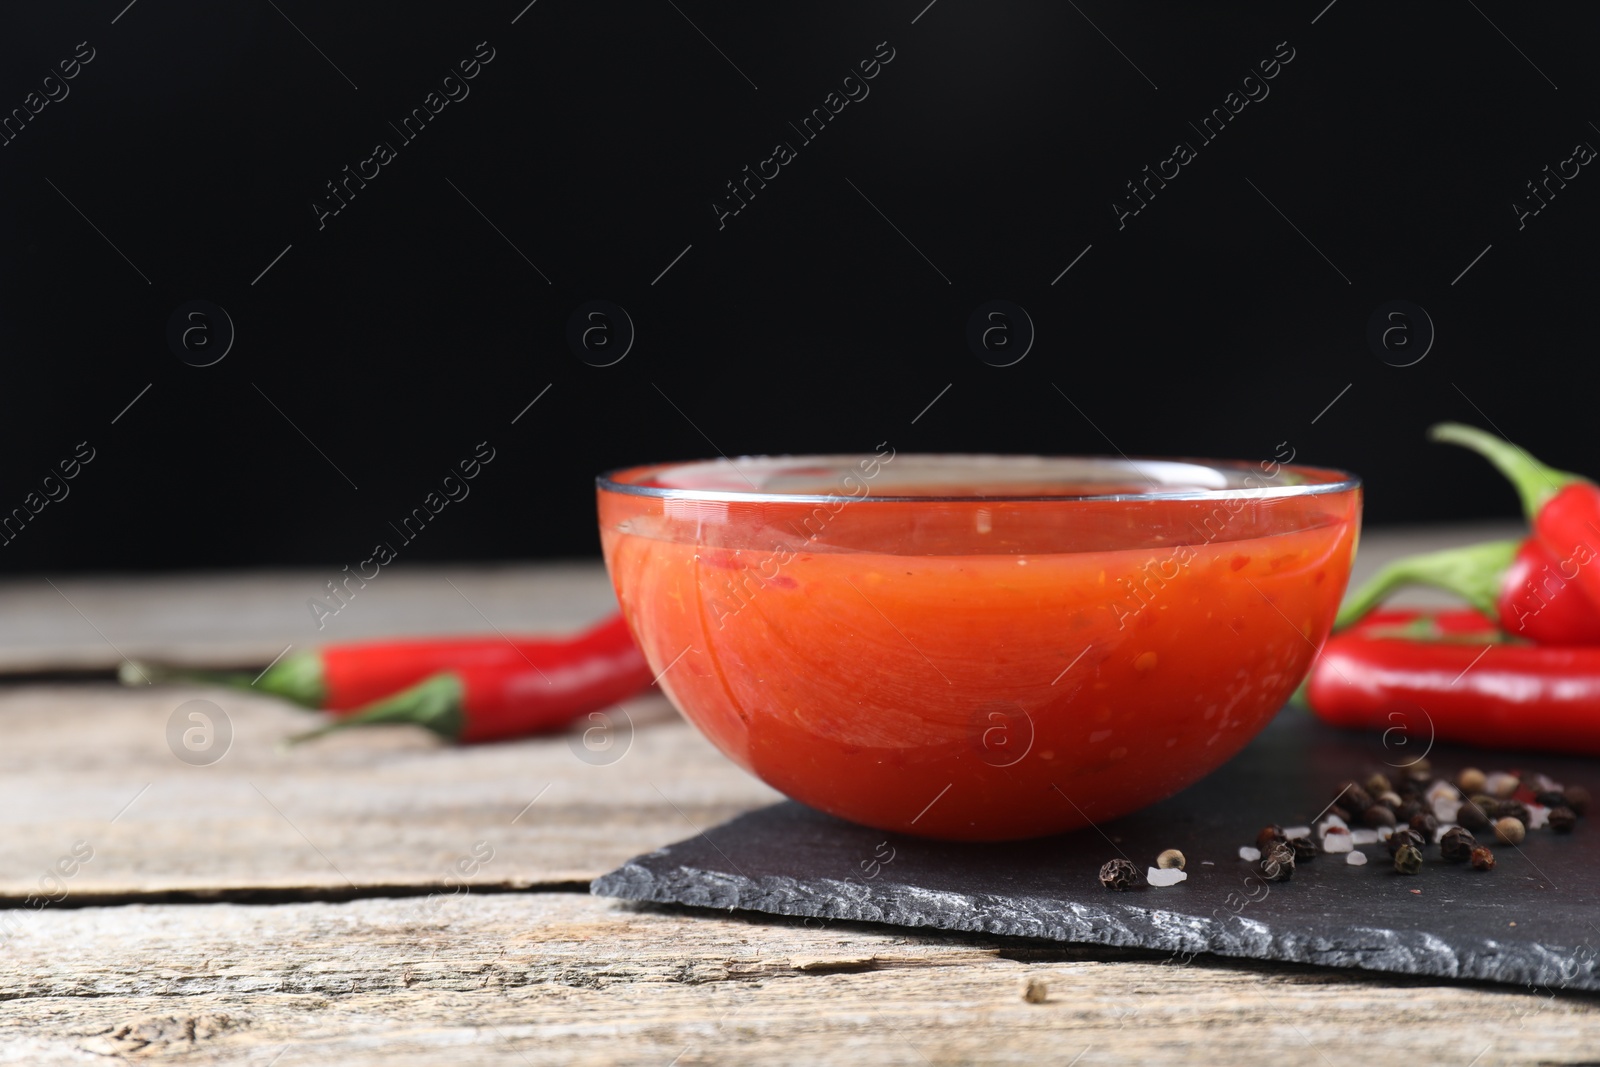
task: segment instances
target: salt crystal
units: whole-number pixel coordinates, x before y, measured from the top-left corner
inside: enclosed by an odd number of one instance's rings
[[[1528,829],[1533,830],[1544,828],[1548,823],[1550,809],[1544,806],[1536,804],[1526,804],[1529,814]]]
[[[1368,862],[1368,858],[1364,853],[1357,851],[1352,851],[1347,854],[1346,859],[1347,864],[1352,865],[1364,865]]]
[[[1435,817],[1440,823],[1455,822],[1463,802],[1459,799],[1437,798],[1432,801],[1432,810]]]
[[[1348,825],[1343,818],[1337,815],[1330,814],[1319,823],[1319,828],[1324,830],[1331,826],[1343,828],[1348,828]]]
[[[1498,770],[1487,775],[1486,782],[1486,791],[1489,795],[1502,798],[1510,796],[1515,790],[1519,782],[1518,777]]]
[[[1384,826],[1377,828],[1376,832],[1378,836],[1378,841],[1385,842],[1392,836],[1396,828]]]
[[[1326,834],[1323,841],[1323,850],[1327,853],[1348,853],[1352,852],[1354,845],[1352,837],[1349,833]]]
[[[1365,845],[1379,843],[1378,829],[1356,828],[1349,833],[1353,845]]]
[[[1312,829],[1308,826],[1293,826],[1291,827],[1285,827],[1283,831],[1287,838],[1309,837]]]
[[[1248,846],[1242,846],[1239,850],[1239,859],[1249,862],[1255,862],[1259,860],[1261,856],[1260,850],[1254,847]]]
[[[1162,887],[1171,886],[1186,880],[1187,876],[1186,872],[1177,868],[1165,869],[1150,866],[1147,870],[1147,881],[1151,886]]]

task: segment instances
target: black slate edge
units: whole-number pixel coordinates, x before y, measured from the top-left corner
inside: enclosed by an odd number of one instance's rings
[[[1198,953],[1511,984],[1544,990],[1600,991],[1600,975],[1592,969],[1571,974],[1570,957],[1537,944],[1518,946],[1480,938],[1453,945],[1431,934],[1349,926],[1321,929],[1313,937],[1276,929],[1238,915],[1229,922],[1124,904],[1110,898],[1093,908],[1064,900],[943,892],[881,882],[868,893],[860,884],[824,879],[798,880],[780,875],[751,879],[728,873],[679,865],[657,872],[641,862],[666,858],[669,848],[632,860],[590,884],[593,895],[641,901],[883,923],[909,927],[928,926],[957,931],[1171,951],[1177,964]],[[928,904],[944,897],[943,919],[936,924],[928,920]]]

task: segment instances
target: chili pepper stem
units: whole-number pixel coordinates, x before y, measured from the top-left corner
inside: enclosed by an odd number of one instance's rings
[[[355,726],[384,723],[406,723],[421,726],[449,741],[457,740],[465,726],[464,703],[465,685],[455,672],[442,672],[365,708],[289,738],[284,745],[289,747]]]
[[[1526,516],[1531,522],[1547,501],[1567,485],[1586,483],[1590,480],[1576,474],[1555,469],[1535,459],[1519,447],[1479,428],[1457,423],[1441,423],[1432,427],[1428,433],[1431,440],[1459,445],[1480,454],[1511,482],[1519,495]]]
[[[1508,540],[1480,544],[1412,556],[1387,564],[1346,602],[1335,621],[1335,630],[1347,627],[1365,615],[1398,587],[1417,584],[1433,586],[1455,594],[1491,619],[1497,617],[1497,601],[1502,577],[1514,558],[1521,542]]]
[[[322,662],[316,654],[307,652],[285,657],[261,673],[196,670],[170,667],[138,661],[125,661],[119,666],[118,675],[122,685],[137,686],[149,684],[189,684],[208,685],[269,693],[307,707],[321,707],[325,697]]]

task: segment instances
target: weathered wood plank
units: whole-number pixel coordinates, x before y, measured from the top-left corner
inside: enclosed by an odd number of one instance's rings
[[[0,897],[16,900],[30,893],[64,891],[81,900],[172,891],[344,890],[440,884],[476,852],[493,851],[474,878],[478,885],[521,886],[589,880],[627,859],[779,797],[719,755],[657,695],[630,702],[622,708],[634,722],[614,713],[614,748],[583,761],[582,733],[496,745],[449,749],[418,728],[384,727],[337,735],[285,753],[276,742],[315,721],[311,714],[255,694],[181,687],[121,689],[109,684],[12,686],[0,694]],[[182,763],[168,746],[166,725],[175,707],[199,697],[225,711],[235,733],[231,750],[210,767]],[[71,862],[77,841],[94,854],[86,863]],[[49,875],[62,859],[72,876]]]
[[[267,664],[289,645],[302,649],[327,642],[396,634],[470,633],[567,631],[615,610],[615,598],[601,564],[584,562],[490,566],[392,565],[362,587],[351,581],[343,608],[326,592],[326,582],[345,579],[340,564],[319,569],[143,576],[38,576],[0,581],[0,673],[114,669],[126,655],[197,665]],[[319,622],[306,603],[315,596],[339,611]]]
[[[1066,946],[954,938],[869,927],[836,928],[642,910],[574,894],[467,895],[441,900],[383,900],[267,906],[177,905],[45,911],[30,917],[0,955],[0,1061],[48,1065],[126,1061],[240,1064],[459,1065],[480,1062],[669,1064],[870,1062],[876,1064],[1039,1063],[1191,1065],[1198,1059],[1220,1062],[1535,1064],[1590,1059],[1600,1043],[1600,1006],[1594,999],[1415,982],[1396,985],[1341,973],[1095,956]],[[1044,985],[1046,1001],[1032,1004],[1021,995],[1030,978]]]

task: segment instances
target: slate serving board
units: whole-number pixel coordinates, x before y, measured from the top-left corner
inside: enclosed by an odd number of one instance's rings
[[[1600,816],[1581,819],[1573,835],[1532,831],[1519,849],[1493,843],[1499,866],[1492,873],[1444,863],[1430,846],[1420,876],[1395,874],[1385,845],[1361,846],[1371,862],[1355,867],[1339,854],[1302,862],[1289,882],[1264,884],[1238,853],[1265,823],[1306,824],[1335,796],[1339,782],[1414,760],[1404,749],[1385,749],[1376,736],[1329,730],[1301,709],[1289,708],[1239,756],[1199,784],[1138,814],[1057,837],[998,844],[950,843],[887,835],[786,802],[743,815],[704,833],[634,859],[592,883],[593,894],[627,899],[1170,951],[1177,964],[1202,953],[1515,984],[1546,990],[1600,990]],[[1600,761],[1439,747],[1429,753],[1436,774],[1451,775],[1461,767],[1539,770],[1568,785],[1600,785]],[[1110,893],[1096,879],[1102,862],[1124,854],[1143,872],[1169,846],[1185,852],[1189,878],[1178,886]]]

